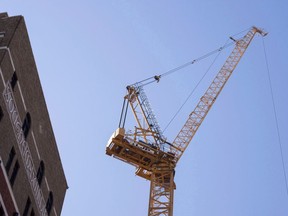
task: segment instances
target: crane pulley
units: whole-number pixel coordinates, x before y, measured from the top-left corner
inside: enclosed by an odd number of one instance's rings
[[[143,86],[155,81],[159,82],[160,78],[168,74],[194,63],[202,57],[187,63],[164,74],[152,77],[127,87],[127,93],[124,98],[123,106],[120,120],[119,127],[111,136],[106,147],[106,154],[112,156],[136,167],[136,175],[144,178],[150,181],[150,190],[148,216],[173,216],[173,199],[176,186],[174,182],[175,168],[179,160],[185,151],[201,124],[217,98],[233,72],[256,33],[265,36],[268,34],[257,27],[252,27],[244,37],[238,40],[232,39],[235,46],[231,53],[218,73],[194,109],[190,114],[184,125],[172,143],[168,142],[163,133],[152,110],[147,97],[144,91]],[[134,132],[126,132],[124,128],[128,105],[130,105],[136,121],[137,125]],[[218,48],[219,51],[227,46]]]

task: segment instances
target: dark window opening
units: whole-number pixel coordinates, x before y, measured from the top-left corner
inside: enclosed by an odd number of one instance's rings
[[[14,166],[12,174],[10,180],[11,186],[13,187],[15,180],[17,176],[18,171],[20,167],[18,162],[17,160]]]
[[[14,90],[16,84],[18,80],[18,78],[16,72],[17,71],[15,71],[12,76],[10,83],[13,90]]]
[[[23,123],[22,128],[24,135],[25,139],[27,138],[31,125],[31,117],[29,111],[28,114],[27,112]]]
[[[16,154],[14,147],[12,147],[10,151],[8,160],[5,167],[5,168],[8,176],[9,172],[9,171],[11,167],[13,160]]]
[[[4,116],[3,111],[1,105],[0,108],[0,122],[3,116]]]
[[[29,199],[27,199],[25,207],[23,212],[23,216],[27,216],[31,205],[31,201],[29,197],[27,198]]]
[[[46,209],[48,216],[50,215],[53,204],[53,194],[50,190],[48,198],[46,205]]]
[[[32,208],[30,215],[31,216],[35,216],[34,210]]]
[[[0,216],[5,216],[5,214],[2,204],[0,202]]]
[[[41,161],[37,172],[37,178],[39,186],[40,186],[44,175],[45,169],[44,163],[45,162]]]

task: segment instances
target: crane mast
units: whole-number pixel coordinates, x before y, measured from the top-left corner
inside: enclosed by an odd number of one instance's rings
[[[209,111],[245,52],[256,33],[265,36],[267,33],[253,26],[244,37],[238,40],[231,38],[235,42],[235,46],[231,53],[218,73],[200,100],[195,108],[190,114],[186,122],[176,137],[172,144],[166,141],[151,108],[142,86],[137,83],[127,87],[127,93],[124,100],[119,127],[111,136],[106,147],[106,154],[114,157],[122,161],[135,166],[137,175],[150,181],[150,188],[148,212],[148,216],[173,216],[173,209],[174,191],[176,187],[174,180],[175,170],[176,165],[183,154]],[[128,105],[129,103],[133,112],[137,125],[134,132],[126,132],[124,128]]]

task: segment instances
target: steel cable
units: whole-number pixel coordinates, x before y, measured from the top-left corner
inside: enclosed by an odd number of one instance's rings
[[[279,146],[280,150],[282,164],[284,179],[285,177],[286,192],[288,197],[288,188],[287,177],[284,160],[283,153],[283,149],[281,140],[279,127],[278,118],[276,110],[274,95],[272,87],[272,85],[270,73],[266,51],[265,43],[263,37],[262,42],[263,40],[263,46],[265,58],[266,66],[268,77],[270,89],[271,96],[273,107],[273,109],[275,121],[277,133]]]

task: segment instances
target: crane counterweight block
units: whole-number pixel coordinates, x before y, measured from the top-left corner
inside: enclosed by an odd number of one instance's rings
[[[161,164],[167,166],[165,167],[170,167],[175,168],[175,155],[170,152],[165,152],[158,148],[154,145],[147,143],[141,140],[138,141],[131,138],[129,135],[125,134],[125,128],[118,128],[111,136],[106,146],[106,154],[114,157],[136,167],[136,174],[146,179],[150,180],[150,176],[153,171],[153,166]]]

